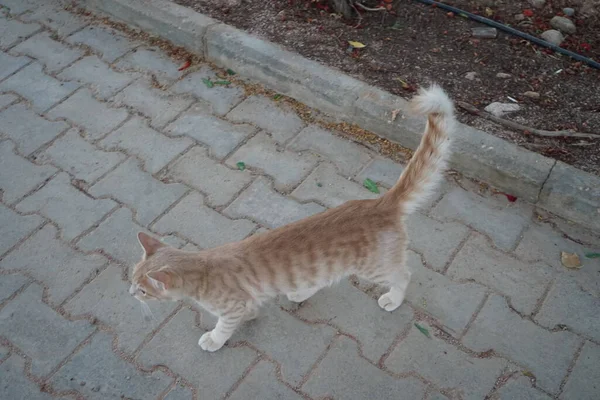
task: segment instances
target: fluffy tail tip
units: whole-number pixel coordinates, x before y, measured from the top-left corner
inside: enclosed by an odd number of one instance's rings
[[[411,101],[411,108],[414,113],[421,115],[426,115],[435,113],[444,115],[445,116],[452,116],[454,113],[454,105],[452,101],[442,88],[438,84],[434,84],[427,88],[421,88],[417,96],[414,97]]]

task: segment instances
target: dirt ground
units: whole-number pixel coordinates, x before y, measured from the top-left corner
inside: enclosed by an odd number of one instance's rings
[[[181,4],[284,46],[308,58],[339,69],[357,78],[403,97],[410,97],[415,88],[434,80],[442,85],[455,99],[475,106],[481,110],[492,102],[512,103],[516,100],[522,109],[502,117],[534,128],[548,130],[568,130],[600,134],[600,71],[500,31],[496,39],[478,39],[472,37],[471,28],[484,25],[411,0],[393,0],[391,11],[361,12],[361,19],[344,20],[330,11],[325,0],[270,0],[256,1],[244,0],[233,6],[222,0],[175,0]],[[464,122],[532,150],[563,161],[600,176],[600,139],[544,138],[525,132],[517,132],[461,110],[459,118]],[[569,4],[567,0],[548,1],[542,9],[531,8],[528,2],[516,0],[455,0],[452,4],[461,9],[486,16],[536,36],[550,28],[549,20]],[[596,60],[600,60],[600,22],[594,17],[578,17],[577,10],[574,19],[578,32],[567,37],[562,47]],[[347,41],[356,41],[365,44],[364,48],[353,50]],[[363,1],[363,5],[378,7],[377,1]],[[527,97],[526,92],[539,92],[539,98]],[[514,15],[525,13],[523,21]],[[497,73],[510,74],[499,78]]]

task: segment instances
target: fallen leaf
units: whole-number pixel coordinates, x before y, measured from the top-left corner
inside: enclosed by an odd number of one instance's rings
[[[319,187],[322,187],[323,186],[322,183],[318,182],[315,184]]]
[[[563,265],[567,268],[572,269],[580,269],[582,265],[578,255],[574,253],[568,253],[563,251],[562,253],[561,251],[561,261]]]
[[[395,78],[395,80],[399,81],[404,89],[408,89],[409,88],[409,84],[403,80],[399,78]]]
[[[589,253],[585,254],[585,257],[588,258],[592,259],[599,258],[600,258],[600,253]]]
[[[232,71],[234,70],[228,69],[226,70],[227,74],[231,76],[236,75],[236,72]]]
[[[380,192],[375,182],[368,178],[366,178],[363,183],[364,187],[366,188],[370,191],[374,193],[379,194]]]
[[[532,379],[535,379],[535,375],[531,372],[527,370],[526,370],[522,371],[522,373],[523,375]]]
[[[400,109],[396,109],[392,111],[391,116],[392,114],[392,119],[390,120],[395,121],[398,115],[402,110]]]
[[[278,100],[283,96],[280,94],[276,94],[273,96],[273,100]]]
[[[423,334],[427,337],[430,338],[431,338],[430,334],[428,329],[424,327],[417,323],[414,323],[415,327]]]
[[[210,88],[214,87],[214,86],[213,82],[209,79],[207,78],[203,78],[202,81],[208,88]]]
[[[241,161],[236,163],[237,168],[241,171],[244,171],[246,167],[245,163]]]
[[[178,71],[182,71],[190,67],[191,63],[191,60],[187,60],[179,69],[178,67]]]
[[[402,28],[402,24],[398,21],[397,21],[389,28],[395,30],[400,30]]]
[[[215,80],[214,85],[230,85],[231,83],[230,81],[226,80],[218,80],[220,81],[216,81]]]
[[[515,196],[508,194],[504,193],[504,194],[509,202],[516,202],[518,198]]]
[[[489,17],[494,15],[494,11],[491,8],[487,7],[486,6],[485,12],[486,16],[488,16]]]
[[[535,14],[534,13],[531,9],[527,9],[523,10],[522,14],[526,17],[531,17]]]
[[[358,49],[366,47],[366,45],[360,42],[354,41],[348,41],[349,44],[354,48]]]

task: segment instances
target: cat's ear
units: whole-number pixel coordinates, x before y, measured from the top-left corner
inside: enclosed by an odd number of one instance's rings
[[[148,280],[153,287],[161,292],[172,288],[173,281],[173,277],[172,273],[168,267],[166,267],[156,271],[151,271],[146,274]]]
[[[138,240],[143,249],[145,253],[145,257],[150,257],[159,249],[166,246],[166,244],[151,236],[143,232],[139,232],[137,236],[138,236]]]

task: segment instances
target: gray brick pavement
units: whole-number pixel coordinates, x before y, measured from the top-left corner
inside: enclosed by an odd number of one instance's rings
[[[144,322],[139,303],[128,294],[128,274],[142,254],[135,233],[147,231],[178,247],[193,250],[240,239],[322,211],[350,199],[377,197],[361,185],[366,177],[378,182],[382,192],[393,185],[404,167],[317,125],[308,125],[282,100],[246,95],[243,87],[234,83],[209,87],[201,79],[219,80],[215,68],[201,63],[179,72],[181,61],[169,58],[168,53],[82,15],[71,14],[59,0],[0,0],[9,16],[0,18],[0,397],[10,399],[90,398],[199,399],[298,398],[371,399],[600,399],[598,299],[600,292],[600,259],[585,256],[600,251],[598,235],[534,209],[523,202],[509,203],[500,195],[470,191],[478,186],[459,179],[466,190],[447,180],[424,208],[407,220],[411,248],[407,262],[414,275],[404,304],[391,314],[380,310],[374,298],[382,289],[363,282],[326,288],[300,305],[278,300],[264,309],[258,319],[242,326],[223,349],[211,354],[198,349],[197,339],[216,322],[204,312],[175,303],[150,305],[155,318]],[[578,253],[583,268],[569,271],[560,262],[561,251]],[[415,321],[429,330],[429,338],[415,327]]]

